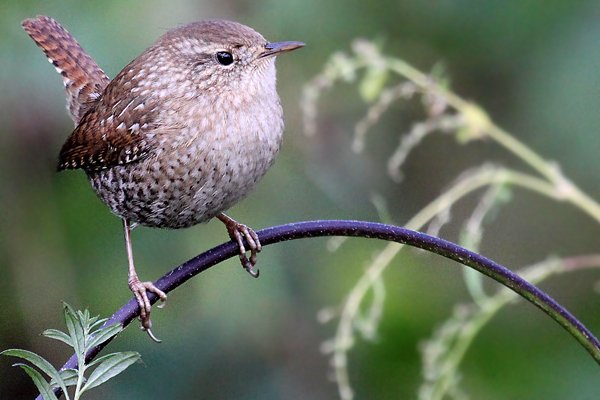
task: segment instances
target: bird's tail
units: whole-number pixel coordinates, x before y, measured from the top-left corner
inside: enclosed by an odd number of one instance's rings
[[[46,16],[39,16],[35,18],[27,19],[22,22],[22,27],[44,52],[57,71],[61,74],[67,95],[67,108],[74,123],[78,125],[90,104],[97,100],[110,80],[99,66],[85,51],[68,31],[55,20]]]

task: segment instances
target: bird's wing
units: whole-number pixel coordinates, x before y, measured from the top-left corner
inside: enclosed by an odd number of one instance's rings
[[[27,19],[22,22],[22,27],[44,52],[57,71],[61,74],[67,95],[67,107],[73,121],[76,126],[80,123],[84,115],[98,99],[110,80],[104,72],[79,44],[68,31],[52,18],[45,16],[39,16],[35,18]]]
[[[137,161],[148,155],[154,149],[155,143],[154,138],[158,130],[164,131],[159,122],[159,113],[156,100],[141,93],[135,82],[129,75],[130,70],[126,67],[108,86],[97,103],[83,117],[80,123],[66,141],[61,150],[59,157],[58,170],[82,168],[87,171],[100,170]]]

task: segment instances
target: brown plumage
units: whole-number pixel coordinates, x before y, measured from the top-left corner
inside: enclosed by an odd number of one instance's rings
[[[27,19],[22,22],[22,27],[44,52],[57,71],[62,75],[65,88],[67,92],[67,107],[71,117],[76,126],[89,108],[93,105],[110,81],[104,72],[96,63],[82,48],[69,32],[64,29],[58,22],[48,16],[39,16],[35,18]]]
[[[68,32],[53,19],[43,16],[23,21],[23,27],[43,50],[62,76],[67,92],[69,110],[76,127],[60,151],[58,169],[84,169],[98,197],[117,215],[123,219],[129,266],[129,285],[140,305],[142,325],[148,332],[150,327],[148,290],[165,300],[167,296],[150,282],[140,282],[134,267],[130,234],[132,223],[163,228],[184,228],[216,217],[226,224],[229,236],[239,244],[241,264],[254,276],[259,276],[254,266],[261,242],[252,230],[222,213],[248,194],[273,163],[280,147],[283,128],[283,116],[275,86],[275,56],[302,46],[299,42],[269,43],[253,29],[235,22],[218,20],[193,23],[171,30],[129,64],[111,81]],[[252,256],[247,258],[243,238],[247,243]]]
[[[111,83],[104,92],[100,102],[108,107],[93,106],[83,117],[79,124],[64,144],[59,155],[58,170],[81,168],[89,172],[100,170],[137,161],[148,154],[152,150],[152,145],[145,134],[158,128],[156,105],[150,98],[145,98],[121,91],[128,83],[127,74],[120,74]]]

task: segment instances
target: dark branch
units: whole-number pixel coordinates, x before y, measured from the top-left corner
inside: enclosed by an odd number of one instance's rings
[[[341,220],[325,220],[294,223],[268,228],[257,232],[263,246],[293,239],[330,236],[340,236],[372,238],[401,243],[429,251],[461,263],[478,271],[507,287],[537,306],[567,330],[592,356],[600,365],[600,342],[591,332],[568,311],[540,289],[524,280],[506,268],[480,255],[448,241],[425,234],[400,227],[377,223]],[[157,287],[167,293],[173,290],[194,276],[227,259],[237,255],[238,245],[230,241],[197,256],[174,269],[155,282]],[[105,325],[120,323],[125,327],[139,315],[138,302],[132,299],[108,319]],[[91,350],[85,358],[88,362],[94,358],[108,342]],[[77,368],[77,358],[73,355],[62,368]],[[151,292],[149,296],[152,303],[157,301],[156,296]]]

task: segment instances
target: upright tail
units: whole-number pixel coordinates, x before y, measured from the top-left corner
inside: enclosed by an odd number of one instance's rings
[[[110,80],[99,66],[83,49],[70,33],[55,20],[46,16],[39,16],[35,18],[27,19],[22,22],[22,27],[44,52],[57,71],[62,75],[67,97],[67,108],[73,121],[77,126],[90,105],[98,99]]]

